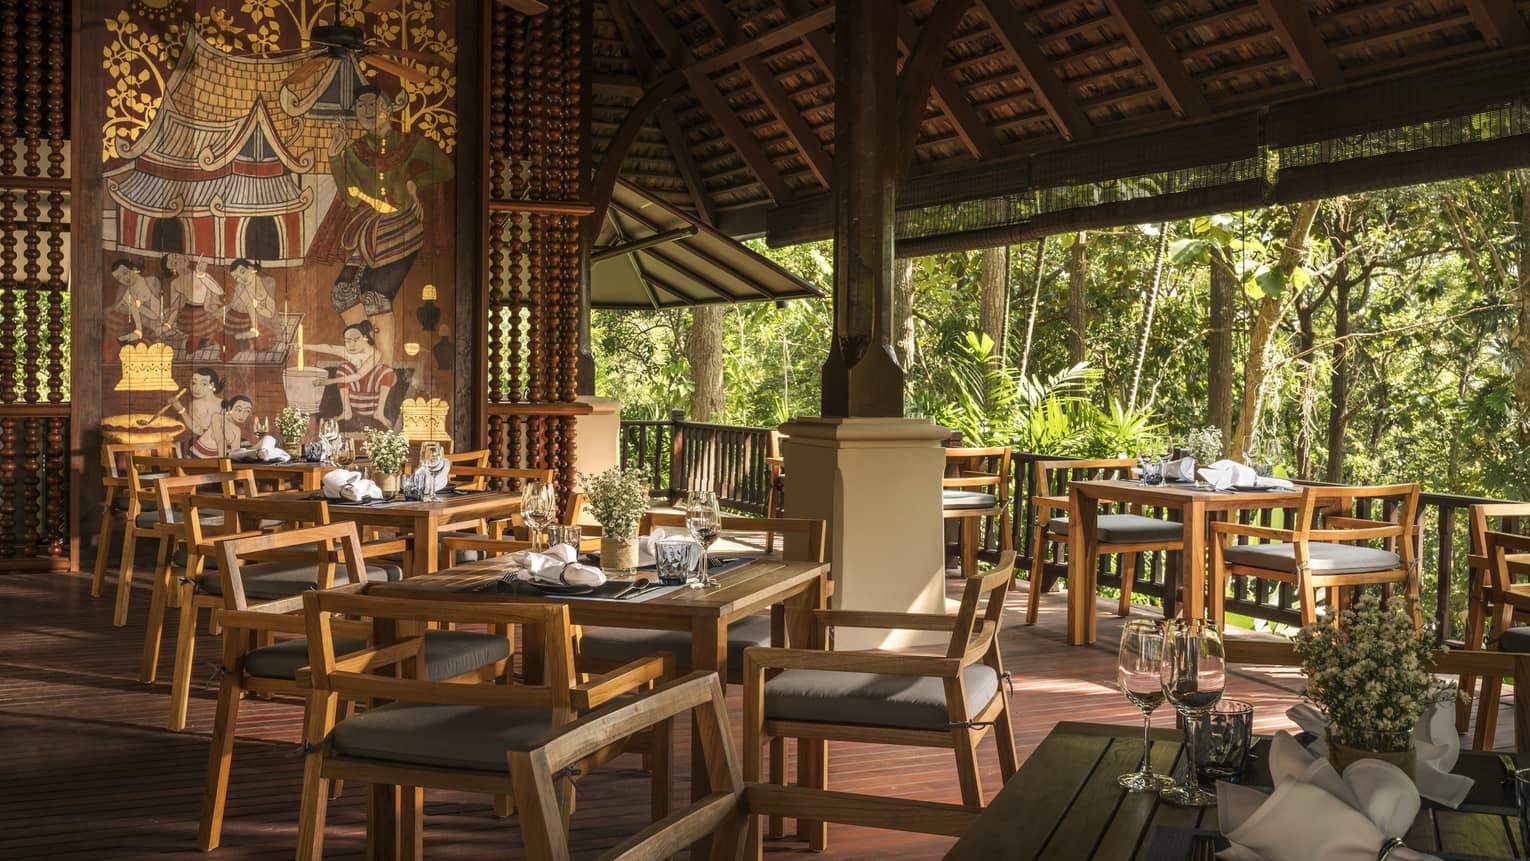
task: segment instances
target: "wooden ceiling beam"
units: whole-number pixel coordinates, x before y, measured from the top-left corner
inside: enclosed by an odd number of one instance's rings
[[[1343,85],[1344,78],[1339,66],[1322,37],[1315,28],[1303,4],[1292,3],[1287,0],[1259,0],[1261,9],[1275,33],[1277,39],[1303,79],[1310,85],[1321,88],[1330,88]]]
[[[716,225],[716,216],[687,138],[675,118],[672,106],[666,102],[656,109],[655,117],[698,217],[707,225]],[[627,51],[645,86],[652,84],[658,77],[656,68],[624,2],[620,0],[612,0],[608,6]]]
[[[1520,47],[1530,41],[1530,30],[1516,8],[1514,0],[1465,0],[1474,22],[1486,41],[1493,47],[1510,48]]]
[[[1065,140],[1089,139],[1093,133],[1088,119],[1077,106],[1070,92],[1026,28],[1021,17],[1010,4],[1010,0],[978,0],[993,26],[993,32],[1003,46],[1014,55],[1020,70],[1034,97],[1051,117]]]
[[[829,158],[820,140],[802,115],[802,110],[793,102],[771,70],[758,56],[743,59],[740,65],[746,77],[778,120],[818,183],[825,189],[829,188],[831,171]],[[720,0],[696,0],[701,12],[726,47],[742,41],[737,22]]]
[[[990,159],[1002,154],[997,140],[967,99],[962,89],[944,66],[944,49],[937,54],[932,80],[935,96],[943,112],[951,122],[969,152],[977,159]],[[921,30],[902,3],[898,2],[896,6],[898,37],[901,49],[912,55],[921,39]]]
[[[756,138],[747,130],[706,72],[704,64],[719,56],[731,54],[734,49],[725,49],[701,62],[695,61],[684,42],[667,17],[651,0],[628,0],[632,8],[664,50],[671,65],[682,73],[692,92],[733,147],[765,186],[772,199],[779,203],[792,199],[793,195]],[[756,47],[741,56],[748,56],[763,49]],[[757,39],[741,47],[755,45],[762,40]],[[735,60],[716,67],[729,66]]]
[[[1159,86],[1176,115],[1182,118],[1195,118],[1205,116],[1209,111],[1209,107],[1199,87],[1189,76],[1177,53],[1157,25],[1143,0],[1106,0],[1107,7],[1123,29],[1125,35],[1150,76]]]

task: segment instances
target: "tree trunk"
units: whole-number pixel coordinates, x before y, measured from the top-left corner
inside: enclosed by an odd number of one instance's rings
[[[1009,301],[1008,279],[1009,261],[1009,246],[984,249],[981,253],[980,278],[980,312],[979,325],[980,331],[991,339],[994,345],[994,355],[1001,367],[1007,365],[1007,344]]]
[[[1518,435],[1522,443],[1530,443],[1530,171],[1520,170],[1516,172],[1520,193],[1520,211],[1519,228],[1520,250],[1517,278],[1517,325],[1513,342],[1522,359],[1515,375],[1515,395],[1521,417]]]
[[[1298,303],[1297,310],[1299,335],[1298,340],[1299,357],[1297,361],[1301,378],[1296,446],[1296,476],[1303,480],[1310,480],[1312,473],[1312,448],[1316,422],[1316,368],[1312,353],[1316,341],[1314,315],[1317,309],[1315,304]],[[1330,427],[1333,416],[1331,412]]]
[[[913,313],[914,285],[912,274],[914,259],[910,258],[897,258],[894,265],[893,320],[893,331],[895,338],[895,349],[898,361],[906,372],[910,369],[915,357],[915,329]]]
[[[696,306],[692,311],[692,324],[687,345],[687,355],[694,387],[690,402],[689,414],[693,421],[708,422],[721,417],[724,409],[722,335],[723,306],[718,304]]]
[[[1144,301],[1145,305],[1136,358],[1133,366],[1127,404],[1128,411],[1135,411],[1143,366],[1145,361],[1155,315],[1166,256],[1170,223],[1165,222],[1160,225],[1160,236],[1155,261],[1153,276],[1149,292]]]
[[[1342,483],[1345,454],[1345,439],[1348,423],[1348,401],[1351,381],[1348,336],[1350,332],[1350,280],[1342,277],[1336,284],[1335,297],[1334,343],[1331,356],[1330,407],[1327,436],[1327,462],[1324,480],[1335,483]]]
[[[1087,255],[1088,238],[1086,231],[1078,231],[1070,253],[1068,313],[1069,317],[1068,347],[1070,364],[1075,365],[1085,361],[1086,353],[1088,262]]]
[[[1034,276],[1030,304],[1026,320],[1025,334],[1021,353],[1019,374],[1022,379],[1028,375],[1029,363],[1032,346],[1034,329],[1039,307],[1039,296],[1043,280],[1043,272],[1046,237],[1044,236],[1037,240]]]
[[[1230,440],[1233,429],[1233,328],[1238,280],[1224,249],[1214,246],[1211,255],[1207,382],[1208,397],[1206,425],[1221,430],[1224,440]]]
[[[1250,336],[1248,359],[1245,366],[1243,404],[1238,420],[1237,431],[1228,452],[1241,452],[1247,449],[1253,432],[1258,425],[1264,398],[1264,389],[1272,359],[1271,352],[1274,331],[1278,321],[1281,305],[1278,298],[1264,297],[1260,302]],[[1278,267],[1287,280],[1304,260],[1308,249],[1308,236],[1321,201],[1308,201],[1298,205],[1288,239],[1282,251]]]

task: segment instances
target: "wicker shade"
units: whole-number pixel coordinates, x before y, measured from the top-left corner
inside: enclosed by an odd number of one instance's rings
[[[591,307],[607,309],[655,309],[718,303],[770,301],[823,296],[820,290],[746,247],[630,183],[618,181],[592,255],[591,280]]]

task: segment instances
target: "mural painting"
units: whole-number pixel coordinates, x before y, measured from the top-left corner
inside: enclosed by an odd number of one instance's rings
[[[102,154],[107,192],[103,236],[103,428],[110,440],[177,439],[188,454],[210,457],[247,447],[283,406],[295,406],[316,420],[333,417],[350,434],[375,426],[405,430],[415,438],[445,439],[453,381],[452,314],[454,277],[455,13],[451,0],[224,0],[111,0],[102,63],[108,83]]]

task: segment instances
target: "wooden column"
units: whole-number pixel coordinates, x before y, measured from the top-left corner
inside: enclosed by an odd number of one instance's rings
[[[834,178],[835,235],[834,339],[823,372],[822,412],[824,416],[898,417],[903,415],[903,374],[893,348],[892,305],[894,250],[894,215],[897,161],[897,20],[880,0],[841,0],[837,8],[835,50],[836,80]]]

